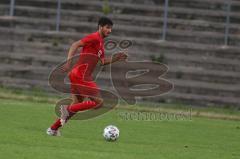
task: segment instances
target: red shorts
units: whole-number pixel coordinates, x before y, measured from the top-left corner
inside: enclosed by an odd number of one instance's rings
[[[84,96],[84,97],[95,96],[95,97],[99,95],[99,88],[95,82],[91,80],[84,80],[84,78],[81,73],[80,75],[79,72],[77,75],[74,71],[70,72],[69,77],[71,84],[71,93],[74,94]]]

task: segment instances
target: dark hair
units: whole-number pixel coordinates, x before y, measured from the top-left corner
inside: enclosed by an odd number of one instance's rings
[[[113,24],[112,20],[106,17],[101,17],[98,22],[98,27],[101,26],[102,27],[106,25],[114,26],[113,25]]]

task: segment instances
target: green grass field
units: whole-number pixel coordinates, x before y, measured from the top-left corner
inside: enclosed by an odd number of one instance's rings
[[[125,120],[118,115],[129,110],[123,109],[117,109],[97,118],[85,121],[81,121],[71,120],[62,130],[62,137],[52,137],[45,134],[46,128],[55,120],[56,116],[54,113],[54,104],[47,102],[35,100],[26,100],[22,99],[0,99],[1,104],[0,109],[1,114],[0,117],[0,158],[5,159],[9,158],[14,159],[89,159],[104,159],[108,158],[119,159],[187,159],[240,159],[240,122],[232,120],[211,119],[204,117],[192,117],[192,120],[169,120],[147,121]],[[115,124],[120,130],[120,139],[116,142],[106,142],[102,136],[102,131],[105,126],[111,124]]]

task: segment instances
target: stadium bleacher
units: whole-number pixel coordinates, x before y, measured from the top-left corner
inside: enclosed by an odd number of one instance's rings
[[[133,40],[133,46],[129,51],[130,59],[135,60],[150,60],[152,55],[164,57],[163,63],[169,65],[169,72],[163,77],[174,83],[174,90],[166,95],[159,97],[154,100],[158,101],[173,102],[177,101],[186,102],[191,104],[204,105],[218,104],[225,105],[233,105],[240,106],[239,96],[240,98],[240,49],[239,45],[240,35],[240,1],[232,1],[230,17],[231,22],[229,26],[229,41],[227,46],[224,45],[224,40],[226,13],[226,0],[169,0],[168,25],[166,40],[161,40],[163,22],[164,0],[110,0],[109,4],[111,8],[111,12],[108,16],[112,18],[114,22],[114,29],[110,38],[119,41],[125,39]],[[8,16],[9,12],[9,0],[1,0],[0,5],[0,42],[1,50],[0,55],[1,59],[0,84],[12,87],[17,87],[28,89],[35,87],[39,87],[51,91],[53,91],[48,84],[48,76],[52,69],[66,58],[68,49],[72,42],[81,38],[88,33],[95,31],[97,27],[96,22],[100,16],[104,15],[102,10],[103,0],[93,0],[89,1],[79,0],[62,0],[62,6],[60,32],[55,31],[56,23],[55,25],[57,1],[45,0],[16,0],[15,17]],[[109,75],[106,75],[109,68],[107,68],[102,76],[100,76],[99,83],[109,85]],[[120,69],[128,69],[124,67]]]

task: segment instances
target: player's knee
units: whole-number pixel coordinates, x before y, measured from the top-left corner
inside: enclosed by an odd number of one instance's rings
[[[96,103],[100,105],[104,104],[103,103],[103,99],[102,98],[98,98],[100,99],[97,99]]]
[[[94,101],[95,101],[97,105],[96,108],[102,107],[103,105],[104,100],[101,98],[95,98]]]
[[[83,96],[72,95],[72,104],[77,104],[83,102],[84,98]]]

